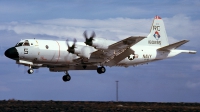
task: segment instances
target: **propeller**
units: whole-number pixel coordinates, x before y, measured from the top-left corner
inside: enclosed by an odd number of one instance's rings
[[[93,43],[91,42],[93,41],[95,36],[96,36],[95,32],[93,31],[90,37],[88,39],[87,31],[84,31],[83,35],[85,39],[85,44],[91,46],[92,46]]]
[[[75,46],[77,41],[76,40],[75,38],[74,41],[72,42],[74,42],[72,46],[70,47],[68,42],[68,38],[66,41],[68,48],[67,52],[68,51],[70,53],[75,53],[75,49],[76,47]]]

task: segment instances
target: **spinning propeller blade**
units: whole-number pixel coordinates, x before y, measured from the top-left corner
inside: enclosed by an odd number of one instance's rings
[[[68,44],[68,40],[67,38],[66,43],[68,47],[68,50],[66,50],[70,53],[75,53],[76,43],[77,42],[75,38],[74,41],[72,42],[74,42],[72,46],[70,48],[69,42]]]
[[[92,46],[93,43],[91,42],[93,41],[95,36],[96,36],[95,32],[93,31],[90,37],[91,38],[88,38],[87,31],[84,31],[83,35],[85,39],[85,44],[91,46]]]

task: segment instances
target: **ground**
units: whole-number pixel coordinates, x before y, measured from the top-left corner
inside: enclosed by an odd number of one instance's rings
[[[68,111],[85,112],[94,112],[98,111],[101,112],[105,111],[110,112],[117,112],[115,111],[124,112],[142,111],[140,112],[149,111],[159,111],[157,112],[164,111],[189,111],[200,111],[200,103],[166,103],[146,102],[102,102],[82,101],[27,101],[7,100],[9,101],[4,100],[2,101],[0,101],[0,112],[13,111],[17,112],[22,111],[30,112],[41,111],[49,111],[47,112],[55,111],[64,112]]]

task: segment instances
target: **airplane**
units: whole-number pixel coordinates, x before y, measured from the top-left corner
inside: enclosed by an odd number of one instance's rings
[[[179,54],[182,53],[196,54],[196,51],[190,50],[181,50],[177,48],[186,43],[190,40],[182,40],[173,44],[169,44],[167,34],[165,28],[164,23],[161,17],[155,16],[148,36],[131,36],[122,40],[118,41],[110,40],[102,38],[96,36],[94,30],[89,38],[86,31],[83,34],[86,42],[77,42],[75,38],[74,41],[67,41],[69,40],[61,41],[52,40],[30,39],[25,39],[18,42],[15,46],[10,48],[5,51],[5,56],[16,61],[16,64],[19,64],[30,67],[27,72],[31,75],[34,71],[34,69],[38,69],[41,67],[47,67],[50,72],[65,72],[65,74],[62,78],[64,82],[70,81],[71,77],[67,71],[74,70],[96,70],[100,74],[107,72],[105,66],[113,67],[114,66],[123,66],[121,67],[135,66],[169,58],[170,58]]]

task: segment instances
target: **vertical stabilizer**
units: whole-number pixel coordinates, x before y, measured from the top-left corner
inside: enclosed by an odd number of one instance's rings
[[[168,39],[165,28],[163,20],[160,18],[162,17],[156,16],[155,17],[152,24],[150,31],[150,33],[147,37],[147,38],[141,41],[142,42],[138,44],[142,45],[155,46],[161,47],[169,45]]]

